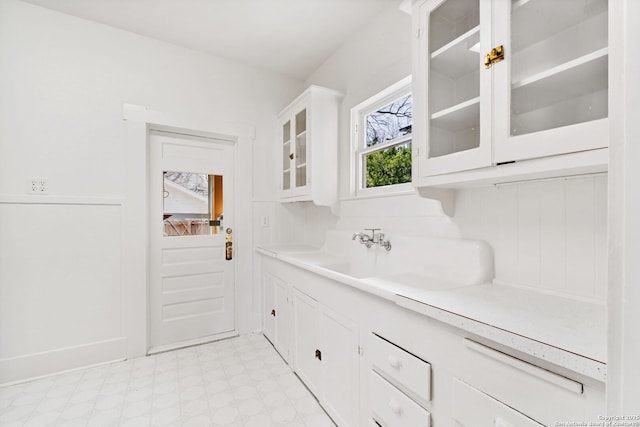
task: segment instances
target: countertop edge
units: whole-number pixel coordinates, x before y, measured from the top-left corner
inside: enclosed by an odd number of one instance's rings
[[[504,345],[515,350],[554,364],[572,371],[602,382],[606,382],[606,364],[601,362],[551,345],[471,318],[466,317],[462,314],[450,312],[438,307],[397,294],[393,301],[400,306],[465,331]]]

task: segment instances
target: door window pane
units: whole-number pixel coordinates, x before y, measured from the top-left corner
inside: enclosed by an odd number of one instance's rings
[[[223,218],[223,177],[219,175],[211,175],[186,172],[164,171],[163,176],[163,235],[168,237],[173,236],[185,236],[217,234],[221,230]]]

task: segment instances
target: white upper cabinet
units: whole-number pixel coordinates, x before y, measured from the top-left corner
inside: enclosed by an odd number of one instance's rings
[[[338,136],[338,105],[342,95],[336,91],[316,86],[310,86],[307,90],[282,111],[279,115],[279,139],[278,150],[281,154],[281,201],[311,201],[319,205],[334,206],[337,200],[337,158]]]
[[[414,5],[414,134],[417,141],[418,175],[413,181],[419,186],[453,186],[482,182],[504,182],[512,178],[528,179],[606,171],[607,149],[584,155],[588,151],[608,147],[608,0],[425,0]],[[564,162],[542,160],[557,155],[564,155]]]

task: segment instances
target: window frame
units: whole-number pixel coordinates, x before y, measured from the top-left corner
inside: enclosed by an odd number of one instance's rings
[[[414,160],[413,139],[413,133],[407,134],[390,141],[385,142],[368,147],[366,145],[366,130],[365,117],[379,109],[391,103],[408,95],[412,95],[412,77],[408,76],[377,93],[351,109],[351,132],[350,185],[352,197],[361,197],[412,192],[413,188],[412,182],[386,185],[376,187],[366,188],[366,183],[364,161],[366,155],[404,144],[411,140],[412,148],[412,164]]]

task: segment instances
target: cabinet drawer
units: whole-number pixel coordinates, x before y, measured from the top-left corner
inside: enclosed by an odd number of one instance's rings
[[[370,387],[370,401],[374,418],[386,427],[430,427],[430,413],[420,406],[399,390],[375,372],[371,370]]]
[[[546,425],[552,425],[557,421],[577,419],[596,419],[605,410],[604,399],[604,384],[601,389],[595,389],[592,385],[586,386],[579,382],[470,340],[465,338],[465,348],[458,356],[457,366],[455,370],[457,378],[497,399],[512,408]]]
[[[368,356],[375,369],[381,373],[400,388],[406,389],[420,400],[427,402],[431,399],[431,365],[397,346],[381,338],[372,333],[369,338],[369,343]]]
[[[465,427],[543,427],[539,423],[496,400],[484,393],[475,389],[459,380],[454,378],[454,419],[461,425]]]

